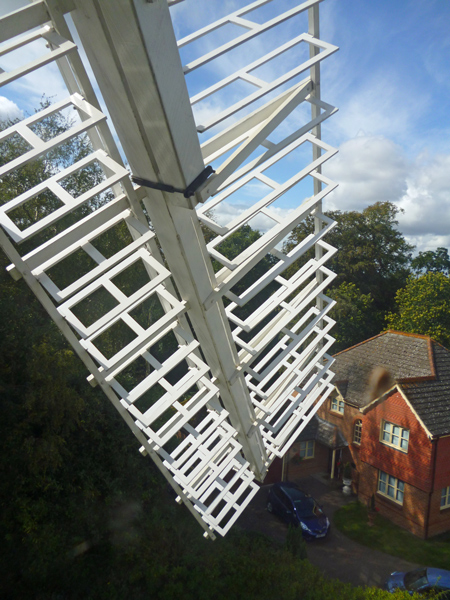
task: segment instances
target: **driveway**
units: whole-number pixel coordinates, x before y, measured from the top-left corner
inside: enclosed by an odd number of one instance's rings
[[[326,539],[313,540],[307,544],[308,557],[311,563],[317,567],[326,575],[354,585],[373,586],[382,586],[392,571],[407,571],[420,566],[358,544],[345,536],[334,528],[333,523]],[[258,531],[283,544],[287,533],[287,525],[276,516],[268,513],[266,509],[266,503],[269,486],[263,486],[252,501],[238,521],[238,525],[245,529]],[[354,501],[355,497],[347,497],[342,494],[342,486],[338,486],[332,482],[325,483],[325,479],[315,475],[299,482],[299,487],[313,496],[323,507],[332,524],[335,510],[347,503]]]

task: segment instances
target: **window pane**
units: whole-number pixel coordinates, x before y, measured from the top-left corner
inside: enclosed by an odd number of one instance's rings
[[[389,432],[391,431],[391,424],[386,422],[385,424],[384,422],[384,431]]]
[[[397,491],[397,498],[396,498],[399,502],[403,503],[403,497],[404,495],[402,491]]]
[[[394,425],[393,430],[393,434],[397,436],[400,434],[400,427]]]
[[[379,490],[383,493],[385,494],[386,492],[386,485],[384,481],[380,480],[379,483]]]
[[[407,430],[403,430],[402,432],[402,436],[405,440],[409,440],[409,431]]]
[[[389,485],[395,486],[396,479],[392,476],[389,475]]]
[[[394,498],[394,488],[392,486],[388,485],[387,493],[390,497]]]
[[[385,482],[387,478],[387,474],[383,472],[380,472],[380,481],[381,481]]]
[[[397,445],[399,445],[399,437],[394,435],[392,437],[392,444]]]
[[[396,480],[398,481],[398,488],[400,491],[404,491],[404,482],[400,480]]]
[[[386,432],[384,432],[383,435],[383,441],[388,441],[389,443],[390,439],[390,434]]]
[[[409,449],[408,448],[408,440],[402,439],[401,442],[401,448],[405,450]]]

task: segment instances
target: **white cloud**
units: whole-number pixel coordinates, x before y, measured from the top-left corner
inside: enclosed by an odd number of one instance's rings
[[[403,148],[387,138],[361,135],[342,144],[339,155],[324,166],[324,173],[339,184],[339,188],[325,199],[325,210],[361,210],[378,201],[391,201],[404,211],[398,214],[399,228],[409,242],[417,246],[417,250],[435,249],[440,246],[450,247],[450,154],[438,154],[430,156],[426,153],[421,153],[413,160],[408,160]]]
[[[361,210],[367,206],[378,201],[397,201],[407,189],[406,179],[408,174],[408,165],[402,149],[392,141],[382,137],[370,137],[361,135],[342,144],[339,154],[324,166],[324,173],[339,184],[339,188],[328,197],[325,202],[327,209],[337,210]]]
[[[19,119],[23,118],[23,113],[21,109],[14,102],[3,96],[0,96],[0,120],[14,119],[19,118]]]
[[[413,171],[408,178],[406,192],[399,200],[398,205],[406,211],[398,217],[401,229],[410,239],[415,239],[417,244],[423,249],[434,249],[437,245],[450,247],[450,154],[430,157],[422,155],[417,158]]]
[[[219,225],[224,226],[244,213],[251,205],[250,203],[234,204],[222,202],[213,210],[213,218]],[[271,229],[276,223],[264,214],[257,214],[249,223],[252,228],[261,232],[264,233]],[[293,210],[275,207],[270,207],[270,211],[274,213],[279,218],[286,218]]]

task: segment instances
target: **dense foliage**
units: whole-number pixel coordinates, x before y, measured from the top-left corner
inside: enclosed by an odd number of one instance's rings
[[[398,312],[388,314],[387,323],[390,328],[402,331],[427,335],[446,346],[450,348],[450,278],[442,273],[431,272],[416,278],[410,278],[405,288],[398,290],[396,297]]]
[[[450,259],[447,248],[440,247],[435,251],[429,251],[419,252],[418,255],[411,260],[411,269],[418,275],[429,273],[443,273],[446,275],[450,275]]]

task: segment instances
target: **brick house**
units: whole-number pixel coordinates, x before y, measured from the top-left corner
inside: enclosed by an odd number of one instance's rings
[[[337,354],[333,369],[336,373],[334,391],[320,408],[317,414],[292,447],[283,464],[283,477],[294,481],[315,472],[327,471],[333,476],[339,476],[338,469],[347,461],[353,465],[353,488],[361,502],[368,503],[374,493],[379,513],[418,536],[425,538],[450,530],[450,351],[426,336],[388,331]]]

